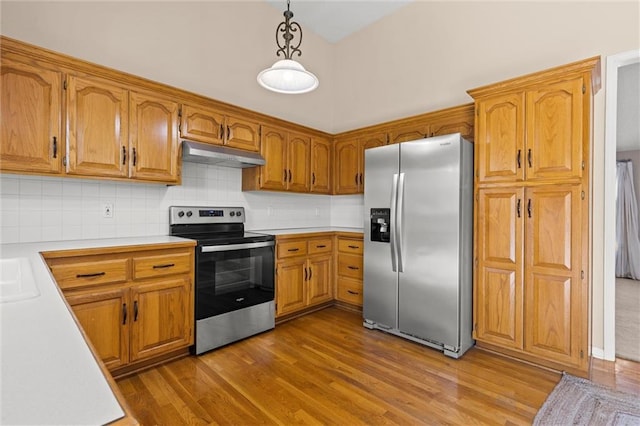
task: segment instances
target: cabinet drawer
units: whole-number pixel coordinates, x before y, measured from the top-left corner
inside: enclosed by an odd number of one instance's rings
[[[309,255],[312,255],[324,253],[331,253],[333,248],[332,239],[330,238],[325,238],[321,239],[316,239],[309,241],[308,246],[308,251]]]
[[[350,277],[356,279],[362,280],[363,274],[363,260],[362,256],[345,254],[340,253],[338,256],[338,276]]]
[[[363,286],[361,281],[353,280],[345,278],[339,278],[338,282],[337,291],[338,292],[337,297],[338,300],[357,305],[361,306],[363,303]]]
[[[176,253],[136,257],[133,258],[133,279],[140,279],[178,274],[190,273],[192,266],[192,256],[190,252],[183,252],[181,253]]]
[[[281,259],[295,256],[306,255],[307,253],[307,240],[296,240],[292,241],[278,242],[277,245],[277,255],[278,259]]]
[[[49,265],[51,270],[58,285],[62,289],[68,289],[89,286],[118,283],[127,281],[128,258],[102,260],[98,260],[92,256],[87,258],[74,260],[73,262],[67,262]]]
[[[338,251],[347,253],[362,254],[363,252],[363,241],[356,240],[338,239]]]

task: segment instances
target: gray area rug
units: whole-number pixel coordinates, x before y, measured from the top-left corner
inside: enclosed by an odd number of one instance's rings
[[[588,380],[569,375],[565,373],[561,380],[548,397],[534,419],[534,425],[598,425],[635,426],[640,425],[640,396],[628,394],[612,390],[596,384]]]
[[[627,359],[633,361],[640,362],[640,281],[622,278],[616,278],[616,337],[615,341],[616,349],[616,357]]]

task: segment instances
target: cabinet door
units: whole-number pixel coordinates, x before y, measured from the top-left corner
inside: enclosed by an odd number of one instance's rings
[[[184,104],[181,109],[180,133],[182,138],[212,144],[223,144],[225,134],[224,121],[224,116],[216,111],[203,107]]]
[[[175,349],[188,346],[192,341],[193,306],[191,302],[192,296],[190,279],[186,278],[165,279],[131,287],[131,349],[130,356],[132,361],[148,358]]]
[[[429,132],[430,136],[438,136],[456,133],[460,133],[463,138],[470,141],[474,141],[474,116],[472,110],[468,116],[458,116],[441,118],[436,121],[431,123],[429,127],[430,128]]]
[[[478,182],[512,182],[524,180],[525,153],[524,148],[525,125],[524,104],[524,93],[520,93],[500,95],[494,97],[478,100],[476,104],[477,115],[475,148],[476,168]]]
[[[128,145],[128,90],[106,80],[69,76],[66,93],[67,99],[67,144],[68,148],[67,173],[78,175],[118,177],[126,177],[128,173],[127,161]]]
[[[260,188],[264,189],[285,190],[288,178],[286,157],[287,155],[287,135],[285,131],[278,129],[264,126],[262,130],[261,145],[261,155],[265,158],[266,164],[260,167]]]
[[[311,159],[310,163],[311,167],[311,176],[310,191],[313,193],[329,194],[331,186],[330,184],[331,170],[331,145],[330,140],[313,138],[311,142]]]
[[[307,305],[313,305],[331,300],[333,297],[332,284],[332,256],[323,256],[321,257],[314,257],[310,258],[308,264],[307,289]]]
[[[132,320],[130,313],[130,308],[127,304],[127,289],[114,289],[81,294],[66,294],[65,296],[83,330],[107,368],[111,370],[124,365],[128,363],[129,344],[129,325]]]
[[[479,189],[476,208],[477,220],[477,237],[476,242],[478,262],[474,290],[474,338],[489,343],[516,349],[523,349],[523,237],[524,193],[522,188]]]
[[[574,366],[586,365],[587,355],[587,331],[588,317],[585,285],[581,279],[581,256],[582,246],[581,224],[583,212],[580,185],[554,185],[527,189],[526,228],[526,251],[525,310],[527,314],[525,322],[525,349],[529,352],[547,359]]]
[[[298,192],[309,192],[310,168],[310,150],[311,142],[309,137],[302,135],[291,133],[288,141],[287,156],[288,162],[287,166],[288,174],[288,181],[287,186],[288,190]]]
[[[386,145],[387,143],[387,135],[383,133],[376,133],[378,134],[373,134],[361,139],[359,145],[360,149],[359,158],[359,173],[358,177],[359,187],[359,193],[364,193],[364,184],[365,162],[364,152],[368,149]]]
[[[130,92],[130,139],[131,155],[130,159],[131,169],[130,176],[134,178],[171,183],[179,183],[179,159],[178,150],[179,146],[177,125],[178,121],[178,103],[148,94]]]
[[[335,142],[334,150],[334,190],[336,194],[354,194],[359,192],[360,188],[359,180],[360,168],[360,159],[362,152],[356,139]]]
[[[30,172],[57,174],[61,172],[61,159],[63,155],[63,142],[61,138],[61,91],[62,73],[52,70],[2,57],[1,61],[0,102],[0,169],[5,171]]]
[[[408,141],[416,140],[425,138],[428,134],[429,130],[427,124],[412,124],[414,125],[405,126],[394,129],[389,132],[389,143],[392,144]]]
[[[277,266],[276,303],[276,316],[282,315],[300,310],[306,306],[305,287],[304,275],[306,270],[306,258],[303,257],[278,263]]]
[[[582,76],[574,79],[543,86],[536,90],[528,91],[526,100],[527,104],[527,160],[527,179],[561,179],[580,178],[582,174],[583,148],[583,104],[584,96],[582,92],[583,82]]]
[[[227,116],[226,121],[226,144],[230,147],[242,149],[250,151],[260,151],[260,127],[258,123],[245,120],[231,116]]]

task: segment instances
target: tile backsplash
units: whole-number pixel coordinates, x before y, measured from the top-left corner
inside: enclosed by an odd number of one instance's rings
[[[169,187],[164,185],[22,175],[0,174],[0,241],[4,243],[161,235],[168,234],[168,207],[172,205],[244,206],[247,211],[246,228],[254,230],[329,226],[362,227],[363,199],[362,195],[346,196],[307,195],[271,192],[241,192],[242,171],[238,169],[184,162],[182,172],[182,185]],[[107,218],[102,215],[105,204],[113,205],[113,217]]]

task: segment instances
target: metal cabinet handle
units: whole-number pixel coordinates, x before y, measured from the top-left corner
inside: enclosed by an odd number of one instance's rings
[[[123,316],[123,320],[122,324],[125,325],[126,323],[127,318],[127,314],[126,303],[123,303],[122,308]]]
[[[299,251],[299,248],[292,248],[287,250],[287,251],[291,252],[295,252]]]
[[[134,322],[137,321],[138,315],[138,301],[134,301]]]
[[[358,185],[358,173],[356,173],[354,177],[355,177],[355,184]]]
[[[518,199],[517,202],[517,217],[520,218],[521,216],[521,199]]]
[[[359,293],[360,292],[355,292],[351,290],[347,290],[348,293],[354,295],[358,295]]]
[[[359,181],[360,185],[363,185],[363,175],[361,172],[359,175]]]
[[[122,157],[123,155],[122,165],[125,165],[127,160],[127,151],[125,146],[123,144],[122,149]]]
[[[136,166],[137,160],[137,154],[135,146],[132,151],[133,151],[133,166]]]
[[[353,270],[357,270],[360,268],[358,267],[357,267],[349,265],[348,268],[349,269]]]
[[[349,245],[348,247],[352,249],[358,249],[361,247],[353,245]]]
[[[531,203],[531,199],[529,199],[528,202],[527,210],[528,212],[528,217],[531,218],[532,216],[532,210]]]
[[[173,263],[169,264],[155,265],[154,264],[153,269],[157,269],[168,268],[175,266],[175,264]]]
[[[521,150],[518,150],[517,155],[517,168],[521,168]]]
[[[532,167],[532,156],[531,149],[528,149],[527,160],[528,158],[528,166],[531,167]]]
[[[231,139],[231,130],[229,126],[227,126],[227,141]]]
[[[224,137],[224,128],[223,124],[220,124],[219,130],[219,134],[218,139],[222,140]]]
[[[57,158],[57,138],[55,135],[53,138],[53,158]]]
[[[287,182],[287,169],[285,169],[287,168],[283,169],[284,174],[283,181],[286,182]]]
[[[308,274],[306,266],[304,269],[304,281],[307,281],[308,277]]]
[[[292,176],[290,168],[288,171],[288,182],[290,183],[292,180]]]
[[[312,269],[313,268],[309,267],[309,275],[308,279],[311,280],[312,278]]]
[[[325,245],[316,245],[316,248],[324,248],[327,246]]]
[[[312,184],[315,184],[315,180],[316,180],[315,176],[315,172],[312,172]]]
[[[106,272],[98,272],[96,273],[82,274],[78,274],[77,273],[76,278],[89,278],[93,277],[102,276],[106,274]]]

